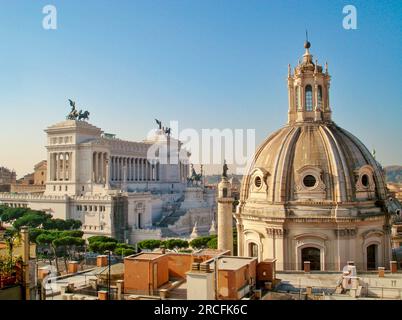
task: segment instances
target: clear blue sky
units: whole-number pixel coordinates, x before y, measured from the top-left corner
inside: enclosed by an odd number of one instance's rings
[[[377,149],[377,158],[383,165],[402,164],[401,126],[402,112],[402,1],[322,1],[202,0],[59,1],[0,1],[0,107],[1,113],[0,164],[17,170],[19,176],[32,170],[34,164],[46,157],[44,128],[63,119],[69,110],[67,98],[76,100],[78,106],[91,111],[91,123],[125,139],[142,139],[153,125],[155,116],[166,121],[178,120],[181,128],[256,128],[258,145],[269,134],[284,124],[287,118],[287,96],[286,79],[288,62],[294,66],[302,53],[306,27],[312,44],[311,51],[321,64],[327,60],[332,78],[331,97],[334,121],[360,138],[370,149]],[[42,7],[47,4],[54,4],[58,11],[58,30],[42,29]],[[345,30],[342,26],[343,17],[342,8],[349,3],[357,7],[357,30]]]

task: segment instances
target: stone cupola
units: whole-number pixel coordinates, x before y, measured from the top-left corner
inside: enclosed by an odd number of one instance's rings
[[[328,73],[328,66],[326,62],[325,69],[323,73],[323,67],[319,65],[317,60],[313,63],[313,56],[310,52],[311,43],[307,41],[304,43],[305,52],[298,64],[294,69],[292,74],[292,69],[289,63],[288,68],[288,97],[289,101],[288,124],[292,124],[300,122],[311,122],[320,121],[331,122],[331,110],[329,100],[330,77]]]

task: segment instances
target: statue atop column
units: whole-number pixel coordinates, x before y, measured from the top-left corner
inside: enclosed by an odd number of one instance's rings
[[[168,136],[172,135],[171,134],[171,128],[166,127],[165,129],[164,127],[164,133]]]
[[[225,159],[224,161],[223,170],[222,177],[226,177],[227,179],[227,175],[228,167]]]

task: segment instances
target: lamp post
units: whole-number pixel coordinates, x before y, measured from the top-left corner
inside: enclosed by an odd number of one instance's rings
[[[107,299],[110,300],[111,300],[111,293],[110,295],[111,287],[111,252],[112,251],[108,250],[104,253],[108,255],[108,290]]]

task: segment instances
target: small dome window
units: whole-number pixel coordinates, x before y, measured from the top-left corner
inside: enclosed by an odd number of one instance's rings
[[[257,176],[254,181],[255,186],[258,188],[260,188],[262,184],[261,177]]]
[[[303,179],[303,183],[305,187],[309,187],[310,188],[315,186],[317,181],[315,177],[312,175],[306,175]]]
[[[369,185],[369,178],[367,174],[363,174],[361,178],[361,182],[364,187],[368,187]]]
[[[311,85],[307,85],[305,88],[305,107],[306,111],[312,111],[313,109],[313,98],[312,89]]]

